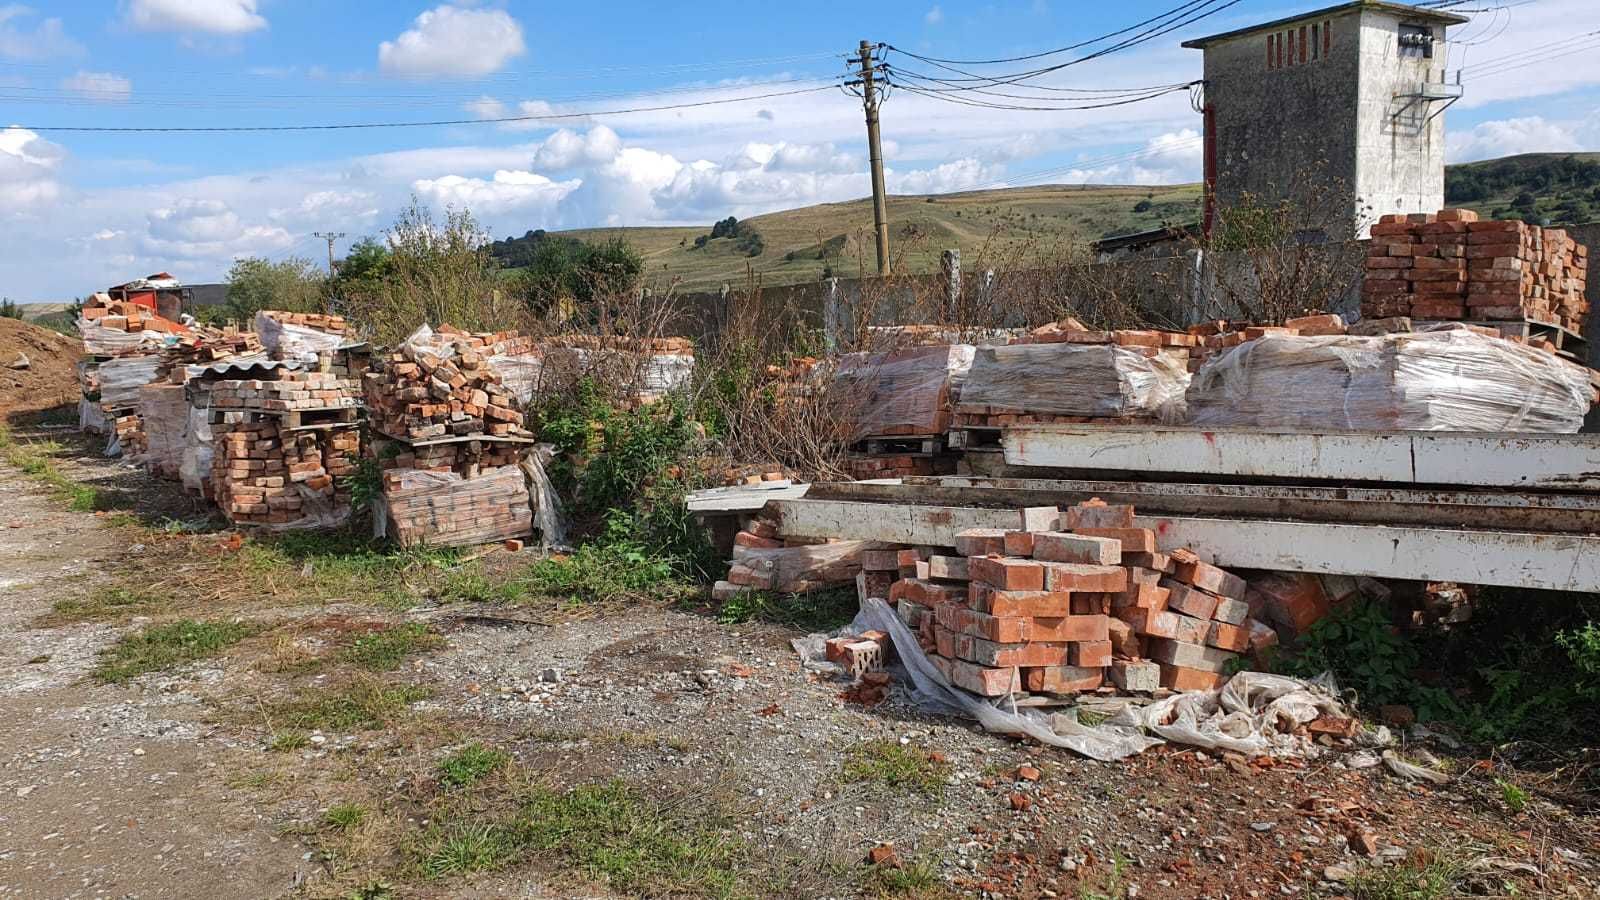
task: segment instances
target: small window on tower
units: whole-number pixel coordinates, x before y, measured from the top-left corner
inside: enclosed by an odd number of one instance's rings
[[[1311,59],[1314,61],[1320,59],[1320,25],[1314,23],[1311,27]]]
[[[1322,43],[1324,56],[1330,55],[1331,45],[1331,26],[1329,21],[1325,20],[1322,26],[1322,32],[1323,38]]]
[[[1267,59],[1267,69],[1275,69],[1274,49],[1275,51],[1275,34],[1269,34],[1266,39]]]

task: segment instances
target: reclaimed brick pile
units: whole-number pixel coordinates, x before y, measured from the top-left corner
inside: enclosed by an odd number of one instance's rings
[[[398,460],[383,473],[383,512],[386,534],[402,546],[463,546],[515,539],[528,535],[533,525],[533,512],[526,480],[515,458],[478,459],[469,464],[476,474],[465,478],[454,471],[467,464],[450,454],[436,455],[430,452],[449,448],[418,448],[418,452],[431,451],[415,460]],[[404,468],[405,463],[416,465],[432,464],[425,468]]]
[[[127,333],[150,332],[179,335],[188,334],[190,330],[186,325],[163,318],[152,309],[127,301],[115,301],[98,294],[82,308],[80,315],[82,319],[104,329]]]
[[[362,442],[354,415],[359,403],[354,383],[329,374],[278,370],[276,380],[217,381],[209,387],[210,425],[213,447],[210,487],[212,497],[225,516],[234,524],[274,527],[334,527],[349,517],[351,495],[350,477],[356,473]]]
[[[411,340],[380,358],[362,379],[370,422],[375,430],[391,437],[415,442],[450,436],[485,435],[496,437],[530,437],[518,401],[489,363],[482,346],[446,333],[430,341]]]
[[[1428,320],[1529,320],[1558,325],[1579,333],[1589,308],[1586,300],[1587,248],[1573,240],[1564,229],[1535,226],[1518,220],[1480,221],[1472,210],[1447,209],[1435,214],[1387,215],[1371,228],[1372,241],[1365,266],[1361,304],[1362,317],[1377,319],[1402,316]]]
[[[886,599],[915,634],[932,664],[955,686],[981,696],[1210,690],[1220,685],[1246,655],[1255,656],[1277,644],[1278,632],[1252,615],[1252,608],[1296,619],[1305,627],[1329,610],[1321,590],[1309,600],[1303,585],[1268,583],[1255,595],[1243,578],[1205,562],[1189,550],[1157,551],[1154,531],[1135,527],[1133,507],[1090,502],[1061,511],[1048,507],[1019,510],[1016,529],[972,529],[956,533],[954,547],[893,547],[846,542],[810,547],[813,559],[837,547],[830,560],[859,559],[858,595]],[[719,600],[745,589],[786,589],[783,581],[751,577],[748,559],[790,554],[772,523],[757,519],[738,536],[731,580],[718,585]],[[892,650],[885,637],[870,634],[841,637],[828,642],[827,656],[855,675],[880,667]]]

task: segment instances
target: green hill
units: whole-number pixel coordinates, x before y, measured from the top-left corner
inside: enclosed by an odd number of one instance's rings
[[[898,272],[936,273],[943,249],[960,247],[965,269],[1010,267],[1034,257],[1086,254],[1088,241],[1200,218],[1200,184],[1164,186],[1036,186],[936,195],[893,196],[889,199],[890,245]],[[776,212],[739,221],[736,231],[712,239],[713,222],[691,227],[635,227],[571,230],[559,234],[589,241],[623,237],[644,256],[648,280],[659,285],[676,279],[683,289],[713,289],[724,283],[738,287],[755,275],[768,285],[813,281],[829,273],[850,277],[869,272],[876,266],[870,200],[861,199]],[[1446,202],[1474,209],[1483,215],[1565,224],[1600,218],[1600,153],[1530,154],[1446,167]]]

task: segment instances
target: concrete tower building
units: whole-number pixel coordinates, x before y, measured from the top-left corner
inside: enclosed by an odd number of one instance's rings
[[[1366,237],[1368,227],[1381,214],[1437,211],[1444,202],[1444,109],[1460,96],[1460,87],[1446,81],[1446,27],[1469,21],[1460,15],[1395,3],[1359,0],[1184,43],[1204,53],[1206,228],[1250,195],[1261,201],[1295,200],[1318,219],[1307,227],[1307,240]]]

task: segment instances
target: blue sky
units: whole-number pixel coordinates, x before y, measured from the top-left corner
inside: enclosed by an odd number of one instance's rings
[[[217,280],[238,255],[322,257],[317,230],[378,234],[413,194],[433,206],[466,206],[498,236],[538,228],[701,223],[868,193],[860,105],[833,89],[685,109],[535,122],[294,133],[132,134],[52,132],[48,126],[244,126],[496,118],[716,101],[828,87],[861,37],[935,57],[984,58],[1045,50],[1118,29],[1178,5],[1176,0],[1111,4],[1054,0],[785,5],[752,3],[310,2],[303,0],[129,0],[0,2],[0,293],[24,301],[59,300],[163,268],[188,281]],[[925,192],[1032,183],[1172,183],[1200,177],[1199,121],[1185,92],[1105,110],[1034,112],[964,107],[902,92],[887,100],[882,116],[891,191]],[[1467,64],[1467,98],[1447,113],[1448,155],[1454,161],[1538,150],[1600,149],[1600,36],[1600,10],[1594,0],[1484,0],[1451,59]],[[1272,0],[1241,0],[1201,23],[1042,80],[1053,87],[1122,88],[1185,82],[1200,76],[1200,55],[1177,47],[1181,40],[1315,7]],[[894,64],[931,70],[901,55]]]

